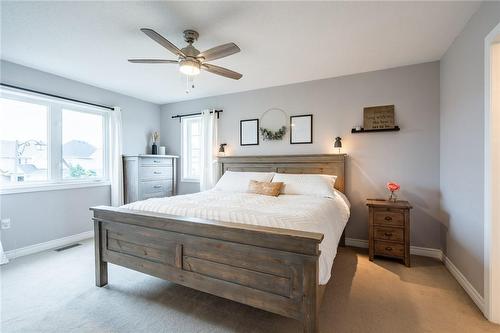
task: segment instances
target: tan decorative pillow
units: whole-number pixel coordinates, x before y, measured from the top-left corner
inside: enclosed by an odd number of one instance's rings
[[[284,183],[282,182],[263,182],[252,180],[250,180],[248,188],[248,192],[251,193],[266,195],[271,196],[279,196],[280,193]]]

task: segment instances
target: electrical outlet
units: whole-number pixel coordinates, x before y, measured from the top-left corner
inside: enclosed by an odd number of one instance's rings
[[[11,226],[11,222],[10,218],[4,218],[6,219],[1,219],[1,229],[9,229]]]

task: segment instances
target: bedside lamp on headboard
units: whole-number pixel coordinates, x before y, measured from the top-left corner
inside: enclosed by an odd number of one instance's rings
[[[334,144],[334,148],[337,148],[338,150],[338,154],[341,154],[341,150],[342,146],[341,137],[336,137],[335,140]]]

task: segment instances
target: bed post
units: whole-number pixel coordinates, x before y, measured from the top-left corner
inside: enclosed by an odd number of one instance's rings
[[[108,281],[108,277],[107,262],[102,260],[102,252],[104,241],[102,233],[102,225],[101,227],[102,222],[94,220],[94,231],[95,253],[95,280],[96,286],[101,287],[107,285]]]
[[[319,257],[314,257],[314,259],[306,262],[304,262],[303,281],[303,329],[304,333],[317,333],[319,329],[318,319],[319,321],[319,297],[318,293],[319,281],[319,267],[318,265]]]

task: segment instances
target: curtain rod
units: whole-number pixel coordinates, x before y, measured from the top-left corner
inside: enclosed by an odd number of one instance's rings
[[[93,106],[107,109],[111,110],[115,109],[112,107],[94,103],[79,100],[48,93],[38,91],[12,85],[3,83],[0,83],[0,85],[6,87],[20,90],[24,91],[38,94],[51,97],[65,100],[84,104]]]
[[[183,117],[195,116],[196,115],[200,115],[203,113],[200,112],[196,113],[187,114],[179,115],[175,115],[170,118],[179,118],[179,120],[180,122]],[[217,115],[217,119],[219,119],[219,113],[223,112],[223,110],[214,110],[209,112],[211,113],[215,112]]]

